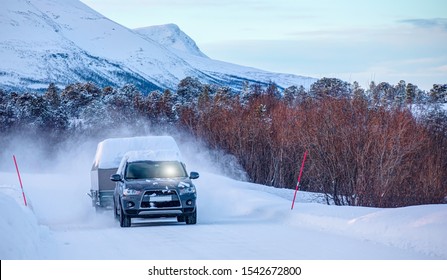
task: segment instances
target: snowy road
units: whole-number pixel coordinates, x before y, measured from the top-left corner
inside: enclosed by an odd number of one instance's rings
[[[201,178],[196,181],[198,189],[198,225],[187,225],[168,219],[156,220],[134,219],[131,228],[120,228],[111,211],[97,214],[91,206],[89,198],[86,194],[89,188],[89,178],[84,176],[44,174],[25,174],[23,178],[26,191],[39,224],[35,252],[31,253],[24,252],[23,258],[54,259],[265,259],[447,259],[447,242],[444,237],[447,230],[447,205],[432,205],[392,209],[382,209],[355,207],[336,207],[314,202],[316,197],[300,191],[294,211],[289,210],[294,191],[240,182],[210,173],[202,173]],[[18,186],[15,173],[3,174],[0,186]],[[1,256],[2,259],[21,258],[12,256]],[[3,236],[3,241],[10,239],[14,243],[13,237]]]

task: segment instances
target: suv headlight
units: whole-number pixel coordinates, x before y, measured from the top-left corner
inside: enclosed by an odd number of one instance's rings
[[[180,195],[194,193],[196,192],[196,188],[193,186],[189,186],[191,187],[180,188],[179,191]]]
[[[130,189],[128,188],[124,188],[123,190],[123,194],[124,196],[135,195],[139,195],[141,194],[141,190]]]

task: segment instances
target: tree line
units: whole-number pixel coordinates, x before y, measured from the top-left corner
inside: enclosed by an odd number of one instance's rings
[[[61,90],[51,83],[44,94],[6,92],[0,91],[1,141],[5,143],[17,132],[39,135],[51,148],[73,137],[99,137],[119,126],[137,130],[150,126],[161,126],[183,130],[203,141],[212,149],[222,150],[234,156],[247,173],[251,181],[276,187],[294,188],[304,151],[308,151],[309,155],[301,185],[304,190],[323,193],[329,203],[381,207],[393,207],[432,203],[444,203],[447,195],[447,114],[444,106],[447,102],[447,85],[436,85],[428,92],[423,91],[413,84],[400,81],[396,86],[385,83],[372,83],[368,89],[363,89],[356,83],[350,84],[338,79],[324,78],[317,81],[308,89],[294,86],[282,90],[272,82],[265,86],[247,83],[239,93],[230,88],[200,83],[197,79],[188,77],[180,81],[175,92],[169,90],[141,93],[131,84],[118,89],[111,87],[99,88],[91,83],[81,83],[69,85]]]

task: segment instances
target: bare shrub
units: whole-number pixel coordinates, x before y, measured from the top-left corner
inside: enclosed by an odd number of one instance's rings
[[[390,107],[372,107],[365,99],[332,98],[307,99],[299,103],[278,99],[273,95],[259,94],[252,96],[242,104],[238,98],[216,99],[210,98],[207,105],[198,110],[191,110],[182,116],[182,123],[200,138],[205,139],[209,146],[221,149],[235,156],[254,182],[280,187],[294,188],[304,151],[309,150],[309,161],[306,166],[302,184],[303,189],[324,193],[328,203],[382,207],[394,207],[427,203],[440,203],[446,195],[446,132],[436,134],[423,122],[418,122],[407,108],[402,106]]]

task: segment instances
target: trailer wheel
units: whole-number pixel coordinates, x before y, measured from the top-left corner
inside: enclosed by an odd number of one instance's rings
[[[100,214],[104,212],[104,208],[98,205],[95,205],[95,210],[97,214]]]
[[[120,213],[119,218],[120,226],[123,227],[130,227],[131,225],[131,218],[125,214],[121,206],[120,209]]]
[[[95,207],[96,208],[98,204],[97,203],[98,198],[97,197],[97,192],[92,190],[91,189],[89,196],[91,197],[92,207]]]

